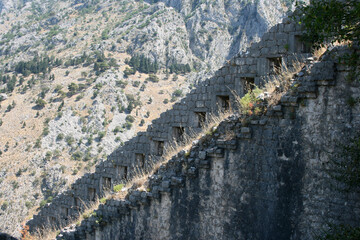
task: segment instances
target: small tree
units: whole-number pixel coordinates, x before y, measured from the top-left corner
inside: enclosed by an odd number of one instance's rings
[[[41,98],[38,98],[36,101],[36,106],[40,108],[41,108],[45,107],[46,103],[46,101]]]
[[[69,94],[72,95],[76,94],[79,89],[79,88],[78,84],[74,83],[72,83],[68,85]]]
[[[345,40],[354,41],[359,41],[360,35],[360,1],[356,0],[312,0],[309,6],[302,2],[297,2],[297,5],[299,13],[294,17],[298,17],[299,23],[305,27],[306,32],[303,38],[318,46],[320,46],[327,42],[333,42]]]

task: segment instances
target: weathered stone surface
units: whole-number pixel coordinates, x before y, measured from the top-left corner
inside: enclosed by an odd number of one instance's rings
[[[142,194],[134,192],[126,198],[131,209],[100,229],[92,225],[96,232],[83,225],[92,240],[95,235],[103,239],[293,239],[312,239],[313,233],[325,226],[326,222],[359,222],[354,212],[359,211],[359,200],[354,196],[345,195],[330,188],[331,181],[322,168],[329,158],[336,141],[351,135],[351,129],[358,129],[360,122],[359,109],[350,109],[344,106],[345,99],[350,95],[359,96],[359,88],[350,88],[344,79],[345,72],[337,73],[329,71],[318,77],[312,76],[335,66],[332,61],[321,63],[308,62],[302,74],[295,77],[298,85],[294,85],[292,95],[283,98],[280,104],[268,109],[267,114],[250,127],[243,127],[235,118],[221,124],[213,136],[201,138],[191,150],[190,156],[182,161],[184,154],[180,154],[165,165],[160,167],[150,187],[152,201],[147,205],[137,206]],[[223,84],[234,80],[232,68],[239,67],[228,64],[218,72],[218,78],[204,81],[186,98],[174,105],[174,109],[166,112],[148,128],[145,139],[137,137],[129,141],[117,151],[109,156],[107,162],[116,162],[121,167],[127,167],[130,177],[137,164],[134,149],[140,143],[144,145],[141,153],[147,156],[146,160],[157,161],[160,149],[173,141],[173,127],[184,127],[185,132],[190,130],[199,117],[198,112],[208,113],[213,112],[230,102],[231,107],[234,103],[231,90]],[[267,48],[251,48],[251,52],[237,56],[243,60],[229,62],[245,64],[241,70],[254,71],[251,76],[255,79],[268,79],[269,75],[274,74],[269,67],[270,62],[275,60],[273,55],[269,57]],[[105,161],[99,165],[95,174],[97,180],[89,184],[85,181],[78,181],[74,186],[74,196],[88,201],[90,192],[95,192],[99,196],[102,192],[103,177],[109,178],[113,181],[122,181],[118,167],[106,167]],[[29,224],[34,226],[46,223],[48,216],[54,216],[59,223],[65,220],[56,214],[63,205],[64,196],[60,196],[49,206],[43,209]],[[225,141],[221,133],[238,125],[231,139]],[[287,32],[296,31],[296,25],[291,23],[275,29]],[[278,33],[274,30],[257,45],[264,46],[265,40],[274,41]],[[286,103],[295,104],[291,118],[288,115]],[[200,104],[202,111],[195,107],[193,95],[198,102],[204,101],[212,105]],[[283,57],[304,56],[295,52],[288,51]],[[259,56],[259,58],[246,62],[246,56]],[[74,236],[81,236],[85,234],[80,227]],[[207,92],[207,85],[213,85],[212,92]],[[244,94],[244,86],[238,86],[241,91],[240,97]],[[346,201],[346,206],[332,203]],[[306,104],[295,105],[307,98]],[[188,116],[187,121],[182,122],[182,116]],[[337,85],[324,85],[324,81]],[[182,104],[188,106],[182,110]]]

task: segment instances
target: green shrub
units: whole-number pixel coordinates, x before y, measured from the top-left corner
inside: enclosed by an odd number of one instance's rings
[[[134,81],[132,84],[133,87],[139,87],[140,85],[140,81]]]
[[[64,134],[63,133],[59,133],[57,136],[56,141],[60,141],[64,139]]]
[[[131,116],[132,115],[127,115],[125,120],[128,122],[133,123],[135,121],[135,117]]]
[[[344,40],[357,41],[360,39],[359,17],[360,7],[360,2],[357,0],[348,0],[344,1],[340,0],[318,0],[314,1],[311,1],[311,4],[306,4],[302,2],[297,3],[299,15],[294,18],[299,18],[300,24],[304,26],[306,30],[305,33],[302,38],[316,45],[322,45],[328,42],[334,42],[338,41],[340,42]]]
[[[132,123],[131,122],[127,122],[123,124],[123,128],[125,128],[129,130],[132,128]]]
[[[102,139],[106,134],[106,132],[104,131],[102,131],[98,133],[98,136],[99,140],[103,140]]]
[[[240,104],[241,112],[245,114],[249,112],[255,105],[257,101],[257,97],[262,93],[262,90],[256,87],[251,91],[250,91],[241,98],[239,104]]]
[[[173,98],[174,97],[179,97],[183,96],[183,93],[181,89],[178,89],[176,90],[172,93]]]
[[[50,131],[48,127],[44,127],[42,134],[42,136],[47,136],[48,135]]]
[[[70,146],[74,143],[75,139],[70,135],[68,136],[66,136],[65,140],[68,145]]]
[[[154,74],[150,74],[148,78],[145,79],[148,81],[155,82],[153,83],[159,82],[159,78]]]
[[[33,203],[29,201],[27,201],[26,200],[25,205],[29,210],[33,205]]]
[[[79,151],[75,151],[77,152],[73,153],[72,158],[76,161],[80,161],[83,155],[83,153]]]
[[[68,86],[69,93],[71,96],[77,93],[79,89],[79,85],[75,83],[70,83]]]
[[[124,71],[124,77],[128,77],[130,75],[134,75],[136,72],[136,70],[132,68],[126,67]]]
[[[51,151],[47,151],[45,157],[45,158],[47,161],[51,160],[52,154],[52,152]]]
[[[41,108],[45,107],[46,103],[46,101],[41,98],[38,98],[35,103],[36,103],[36,106],[40,108]]]
[[[115,185],[113,189],[114,191],[115,192],[120,192],[124,186],[124,184],[118,184],[120,185]]]
[[[8,208],[9,204],[7,201],[4,201],[1,206],[1,209],[4,211]]]
[[[122,132],[122,130],[120,126],[116,126],[114,130],[113,129],[113,133],[116,135],[118,132]]]
[[[46,205],[47,201],[46,200],[42,200],[40,203],[40,207],[42,207]]]
[[[40,148],[41,146],[41,139],[39,139],[41,138],[37,139],[35,143],[34,148]]]

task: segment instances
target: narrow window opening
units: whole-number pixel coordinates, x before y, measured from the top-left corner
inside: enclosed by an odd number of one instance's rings
[[[56,218],[52,216],[51,215],[50,220],[51,225],[55,226],[56,224]]]
[[[81,202],[79,198],[75,197],[74,199],[74,203],[75,207],[79,208],[81,206]]]
[[[91,201],[95,201],[96,199],[96,190],[93,188],[88,188],[88,200]]]
[[[282,63],[282,58],[280,57],[277,57],[273,58],[268,58],[269,62],[270,75],[271,74],[277,74],[281,73]]]
[[[68,208],[64,207],[62,207],[61,210],[62,217],[63,216],[66,218],[68,215]]]
[[[183,142],[184,142],[184,135],[185,131],[184,127],[173,127],[173,137],[178,143]]]
[[[229,96],[217,96],[217,102],[220,108],[224,111],[228,111],[230,108],[230,100]]]
[[[250,77],[246,77],[242,78],[242,79],[244,83],[244,92],[245,94],[252,91],[255,87],[255,79]]]
[[[120,179],[125,180],[127,179],[127,175],[128,171],[127,166],[118,166],[117,169],[117,174],[119,175]]]
[[[311,44],[303,41],[304,40],[302,40],[300,35],[296,35],[295,38],[295,52],[298,53],[311,53]]]
[[[139,153],[135,154],[135,156],[136,162],[140,168],[143,168],[145,165],[145,155],[140,153]]]
[[[205,126],[206,118],[206,112],[196,112],[198,122],[197,126],[201,128]]]
[[[102,184],[103,190],[110,190],[111,188],[111,178],[105,177],[103,177],[102,180]]]
[[[157,141],[153,142],[155,143],[155,153],[157,156],[161,156],[163,155],[164,147],[164,141]]]

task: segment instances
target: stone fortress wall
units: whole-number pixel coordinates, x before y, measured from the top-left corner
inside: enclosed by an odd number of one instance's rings
[[[293,88],[283,96],[278,104],[267,111],[265,115],[253,116],[248,123],[235,114],[223,121],[216,130],[193,144],[189,152],[181,151],[173,157],[148,179],[149,183],[146,189],[131,191],[125,199],[110,199],[99,207],[91,217],[82,222],[80,226],[65,229],[57,238],[70,240],[81,239],[95,240],[130,239],[282,239],[314,239],[329,223],[358,225],[360,218],[360,200],[358,195],[339,191],[340,184],[326,173],[330,159],[339,147],[339,141],[346,143],[356,132],[360,125],[360,106],[352,107],[345,103],[349,96],[356,98],[360,97],[359,82],[348,82],[346,78],[349,71],[344,65],[335,64],[337,58],[347,52],[346,48],[339,48],[322,57],[321,61],[307,61],[307,65],[295,77]]]
[[[95,173],[86,174],[75,182],[69,190],[54,198],[53,202],[42,208],[38,215],[27,223],[33,229],[46,225],[52,225],[65,224],[72,218],[76,217],[84,206],[97,198],[102,196],[103,192],[131,177],[137,168],[148,168],[152,163],[157,161],[169,145],[176,139],[181,139],[183,134],[200,130],[203,123],[210,114],[234,106],[234,97],[231,90],[235,90],[240,97],[246,93],[245,85],[250,82],[261,86],[271,75],[276,74],[276,70],[284,66],[291,67],[293,60],[304,60],[311,56],[309,48],[301,42],[300,37],[302,32],[300,26],[285,18],[282,23],[273,27],[263,37],[259,43],[254,43],[247,52],[239,54],[232,59],[223,67],[216,72],[215,76],[202,82],[182,100],[174,105],[172,109],[164,113],[149,126],[146,133],[142,132],[109,155],[107,160],[97,165]],[[334,63],[330,61],[316,63],[312,70],[317,72],[316,77],[312,77],[299,88],[299,95],[285,97],[282,102],[284,106],[289,106],[292,112],[284,113],[284,109],[280,106],[276,106],[269,114],[274,114],[276,120],[273,126],[277,124],[285,126],[290,119],[280,119],[285,115],[294,115],[294,107],[298,105],[299,97],[310,98],[316,98],[319,85],[329,85],[334,84]],[[198,175],[197,169],[201,166],[206,169],[211,165],[206,156],[221,156],[233,148],[237,148],[235,143],[220,141],[217,146],[224,146],[200,152],[199,153],[198,161],[194,161],[195,167],[187,170],[189,175]],[[135,193],[131,195],[135,203],[140,199],[159,196],[159,191],[168,192],[171,186],[181,185],[190,180],[175,177],[167,181],[162,181],[158,187],[154,186],[151,193]],[[128,211],[132,203],[118,201],[113,203],[106,204],[105,208],[110,206],[114,211],[113,215],[118,217],[120,210],[116,210],[119,205]],[[257,137],[251,134],[252,128],[241,126],[239,130],[239,137],[246,139]],[[268,125],[267,121],[263,119],[251,123],[255,126],[261,126]],[[256,157],[261,153],[254,146],[248,146],[247,152],[251,148]],[[280,141],[270,141],[274,146],[273,150],[279,149]],[[267,136],[265,131],[264,137],[275,138],[281,137],[273,133]],[[92,224],[88,233],[95,231],[96,226]],[[274,181],[274,189],[282,180],[276,179],[280,182]],[[164,201],[162,200],[157,203],[160,208]],[[168,196],[165,202],[169,203],[170,200]],[[110,215],[109,210],[103,216]],[[180,195],[175,194],[178,198],[182,199]],[[284,152],[284,158],[288,158]],[[269,164],[265,166],[272,168]],[[262,135],[258,135],[261,140]],[[183,159],[180,154],[179,159]]]

